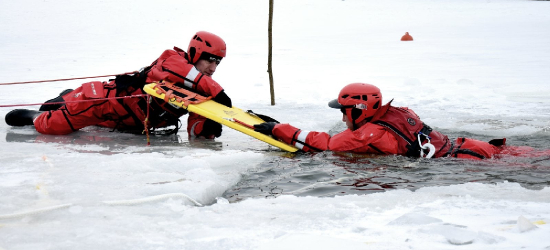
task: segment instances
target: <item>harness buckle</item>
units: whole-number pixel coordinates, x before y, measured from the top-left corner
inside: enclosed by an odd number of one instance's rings
[[[421,149],[420,152],[420,158],[431,158],[435,153],[435,146],[430,142],[431,137],[428,136],[421,132],[419,132],[417,138],[418,138],[418,142]],[[428,142],[423,145],[422,146],[422,142],[421,135],[425,136],[428,141]],[[428,154],[425,154],[424,150],[428,150]]]

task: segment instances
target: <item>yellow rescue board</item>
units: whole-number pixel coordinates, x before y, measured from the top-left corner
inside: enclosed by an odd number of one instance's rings
[[[260,124],[265,122],[264,120],[239,108],[235,107],[230,108],[224,105],[218,103],[212,100],[208,100],[198,103],[187,103],[179,98],[172,98],[167,101],[172,104],[186,109],[189,111],[205,117],[214,121],[260,140],[289,152],[295,152],[299,149],[295,147],[282,142],[271,137],[255,131],[250,127],[256,124]],[[144,91],[153,96],[164,100],[166,95],[164,91],[157,91],[160,84],[158,83],[151,83],[144,86]]]

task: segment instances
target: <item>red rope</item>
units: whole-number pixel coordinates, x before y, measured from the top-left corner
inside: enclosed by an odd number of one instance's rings
[[[121,75],[132,74],[138,73],[138,71],[134,71],[132,72],[128,72],[120,74],[103,75],[99,76],[82,77],[70,78],[60,79],[44,80],[32,81],[16,82],[0,83],[0,85],[6,85],[21,84],[36,83],[51,82],[62,81],[75,80],[82,79],[97,78],[104,77]]]
[[[89,100],[70,101],[62,102],[39,103],[30,104],[26,104],[4,105],[0,105],[0,107],[7,107],[26,106],[41,105],[48,104],[52,105],[55,104],[76,103],[83,102],[87,102],[99,100],[109,100],[120,99],[129,98],[142,97],[146,97],[147,103],[147,113],[146,117],[144,121],[145,131],[147,139],[147,146],[150,146],[150,139],[148,127],[149,111],[149,107],[150,105],[148,100],[150,95],[148,94],[140,94],[136,95],[126,96],[120,97],[100,98]]]
[[[4,107],[8,107],[27,106],[31,106],[49,104],[57,104],[72,103],[87,102],[101,100],[105,100],[122,99],[126,98],[143,97],[148,96],[148,94],[139,94],[137,95],[125,96],[119,97],[99,98],[95,98],[91,100],[68,101],[64,102],[58,102],[42,103],[22,104],[2,105],[0,105],[0,108]]]

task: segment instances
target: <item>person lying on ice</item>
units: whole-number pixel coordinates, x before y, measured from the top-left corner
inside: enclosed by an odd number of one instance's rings
[[[164,51],[151,65],[132,75],[120,75],[108,82],[89,82],[74,90],[65,90],[57,97],[46,102],[38,111],[22,109],[11,110],[5,118],[7,124],[13,126],[34,125],[36,130],[41,133],[59,135],[68,134],[85,127],[95,125],[112,128],[122,131],[137,132],[141,133],[144,129],[144,121],[149,107],[149,114],[148,123],[149,129],[161,128],[174,125],[176,129],[172,132],[177,132],[179,125],[179,117],[187,114],[187,110],[169,104],[158,98],[150,97],[148,107],[144,97],[134,98],[110,99],[106,98],[144,94],[143,88],[145,84],[163,80],[174,83],[181,83],[193,91],[206,96],[212,96],[214,100],[224,105],[231,107],[232,103],[222,87],[211,78],[220,62],[226,55],[226,44],[219,36],[205,31],[199,31],[191,39],[187,53],[179,48]],[[188,132],[191,137],[203,137],[211,139],[221,136],[222,125],[198,115],[191,113],[188,119]]]
[[[255,125],[255,131],[272,136],[284,142],[295,146],[306,152],[310,152],[330,150],[337,152],[368,153],[386,155],[400,155],[412,157],[444,157],[449,156],[461,158],[480,159],[491,158],[501,151],[506,139],[498,139],[486,142],[468,138],[459,138],[454,141],[450,140],[447,136],[435,130],[423,123],[413,110],[406,107],[393,107],[390,102],[382,106],[382,95],[379,88],[373,85],[364,83],[353,83],[346,86],[340,91],[338,98],[329,102],[329,107],[342,110],[343,116],[342,121],[346,123],[348,129],[331,137],[328,133],[301,130],[290,125],[271,122]]]

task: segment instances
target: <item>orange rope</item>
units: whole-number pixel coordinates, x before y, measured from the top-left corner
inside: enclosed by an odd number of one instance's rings
[[[253,130],[254,130],[254,126],[251,125],[237,119],[234,119],[233,117],[233,121],[244,126]]]
[[[75,80],[82,79],[97,78],[104,77],[121,75],[132,74],[138,73],[138,71],[134,71],[132,72],[128,72],[120,74],[103,75],[99,76],[82,77],[70,78],[60,79],[44,80],[32,81],[16,82],[0,83],[0,85],[6,85],[21,84],[36,83],[51,82],[62,81]]]

